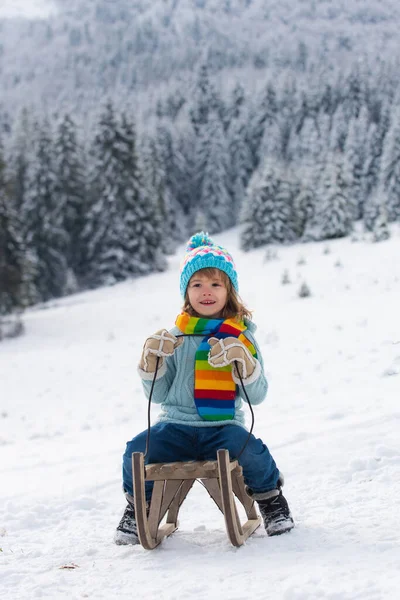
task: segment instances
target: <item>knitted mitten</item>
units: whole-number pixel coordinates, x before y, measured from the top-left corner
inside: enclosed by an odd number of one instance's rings
[[[210,365],[216,368],[226,366],[236,361],[241,376],[244,380],[248,378],[254,373],[256,366],[256,361],[255,359],[245,345],[236,338],[232,337],[228,337],[223,339],[218,339],[213,337],[208,340],[211,347],[208,357],[208,361]]]
[[[161,367],[163,362],[163,357],[172,356],[175,350],[183,341],[183,337],[177,338],[165,329],[163,329],[158,331],[147,339],[144,345],[142,354],[139,365],[140,369],[149,373],[155,373],[156,367],[157,357],[160,357],[159,363],[159,367]]]

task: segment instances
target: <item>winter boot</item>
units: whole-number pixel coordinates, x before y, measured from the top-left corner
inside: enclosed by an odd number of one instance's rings
[[[269,536],[279,535],[289,531],[294,527],[294,522],[287,502],[281,491],[281,481],[278,481],[277,488],[268,492],[261,494],[255,494],[255,498],[258,503],[261,515],[263,519],[265,528]],[[262,496],[262,499],[256,496]]]
[[[135,545],[140,543],[137,531],[137,527],[133,499],[134,498],[126,494],[128,502],[123,515],[114,535],[114,542],[118,545]]]

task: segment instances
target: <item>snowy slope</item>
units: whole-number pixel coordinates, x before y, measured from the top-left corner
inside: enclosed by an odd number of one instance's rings
[[[179,310],[178,267],[181,253],[171,258],[168,272],[58,301],[26,315],[26,336],[0,345],[0,598],[16,600],[38,598],[60,599],[199,598],[313,600],[375,600],[397,597],[400,580],[399,526],[400,468],[400,318],[400,230],[395,228],[391,239],[379,244],[345,241],[277,248],[277,260],[265,261],[265,248],[244,255],[237,247],[237,229],[214,237],[230,249],[237,261],[243,298],[253,308],[270,383],[268,400],[256,410],[256,433],[266,441],[286,478],[285,492],[298,525],[290,535],[269,539],[260,528],[241,550],[232,548],[227,541],[222,516],[199,484],[192,490],[181,511],[180,529],[151,554],[140,547],[115,547],[111,540],[124,506],[120,480],[120,460],[126,441],[146,426],[146,404],[135,368],[145,336],[158,328],[171,326]],[[314,295],[300,300],[296,293],[304,279]],[[293,283],[280,284],[285,267]],[[78,567],[68,570],[59,567],[74,564]]]

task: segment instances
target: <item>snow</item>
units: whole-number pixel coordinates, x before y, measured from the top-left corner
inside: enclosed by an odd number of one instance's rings
[[[138,547],[116,547],[111,539],[124,507],[119,466],[126,441],[145,428],[147,407],[136,368],[144,338],[159,328],[172,326],[180,307],[178,270],[183,248],[169,260],[169,271],[91,292],[81,293],[28,312],[25,318],[26,335],[0,344],[0,566],[0,597],[16,600],[38,598],[64,599],[155,598],[162,600],[201,598],[312,600],[374,600],[397,597],[400,582],[399,523],[400,471],[399,410],[400,374],[400,228],[393,226],[391,239],[377,244],[349,239],[276,248],[277,258],[267,261],[265,248],[245,254],[238,249],[238,228],[213,237],[236,257],[243,299],[253,310],[270,385],[267,401],[255,409],[255,433],[267,443],[287,481],[284,490],[297,524],[291,534],[269,539],[261,528],[238,550],[229,545],[221,515],[200,485],[195,486],[182,507],[179,530],[152,553]],[[313,294],[305,299],[296,294],[304,280]],[[282,286],[281,279],[286,268],[292,283]]]
[[[51,0],[1,0],[0,11],[0,18],[10,18],[14,17],[33,18],[46,18],[55,13],[56,9],[55,3]]]

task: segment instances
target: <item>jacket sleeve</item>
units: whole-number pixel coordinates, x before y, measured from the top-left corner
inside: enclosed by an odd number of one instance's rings
[[[176,374],[176,370],[175,355],[169,357],[165,357],[162,365],[158,370],[156,379],[154,386],[152,398],[152,402],[159,404],[165,400],[168,394]],[[154,373],[149,373],[138,367],[138,373],[141,378],[144,391],[146,398],[149,398],[154,377]],[[175,335],[178,331],[176,327],[169,332]]]
[[[162,367],[158,371],[156,380],[154,384],[152,399],[152,402],[159,404],[165,400],[168,394],[176,373],[176,369],[173,356],[169,357],[165,357]],[[141,378],[144,392],[147,399],[149,398],[154,377],[154,373],[148,373],[139,368],[138,367],[138,372]]]
[[[243,380],[246,392],[252,405],[260,404],[265,399],[268,388],[268,383],[264,371],[264,364],[260,349],[253,335],[248,331],[246,331],[245,336],[251,341],[255,348],[257,353],[256,366],[254,373],[246,380]],[[247,401],[246,397],[241,384],[240,379],[232,374],[233,379],[238,386],[238,393],[243,400]]]

